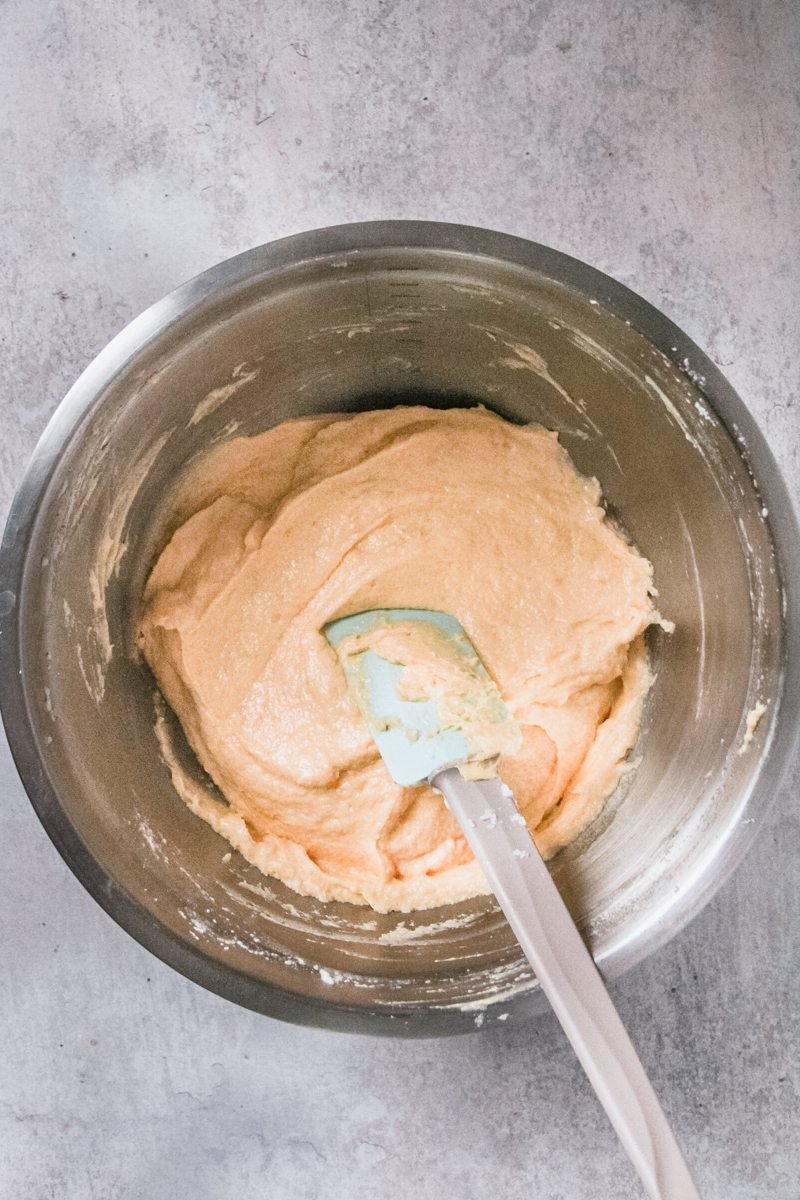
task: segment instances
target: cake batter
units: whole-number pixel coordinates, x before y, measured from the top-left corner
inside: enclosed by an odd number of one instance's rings
[[[653,604],[652,567],[605,520],[598,483],[579,475],[553,433],[536,426],[515,426],[484,410],[411,407],[289,421],[253,438],[238,438],[212,451],[191,471],[176,500],[178,527],[146,583],[139,643],[201,763],[228,802],[209,799],[194,808],[263,872],[312,897],[370,905],[379,911],[420,909],[488,892],[482,873],[440,795],[428,787],[404,789],[393,783],[350,696],[339,661],[320,630],[333,618],[372,608],[429,608],[451,613],[461,622],[522,730],[522,748],[498,764],[545,857],[564,846],[595,817],[617,782],[635,736],[650,677],[642,634],[661,619]]]

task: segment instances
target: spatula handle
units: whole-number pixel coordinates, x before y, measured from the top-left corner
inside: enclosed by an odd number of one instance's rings
[[[700,1200],[698,1193],[661,1106],[596,967],[516,807],[510,792],[499,780],[467,782],[456,768],[448,768],[429,780],[441,792],[458,821],[504,913],[620,1139],[652,1200]]]

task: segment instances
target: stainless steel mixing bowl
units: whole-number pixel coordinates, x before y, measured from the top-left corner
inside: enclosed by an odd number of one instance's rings
[[[796,739],[799,665],[798,529],[774,461],[748,412],[715,367],[675,326],[629,290],[571,258],[523,240],[461,226],[392,222],[331,228],[254,249],[199,276],[134,320],[95,360],[61,403],[37,449],[7,524],[0,565],[2,708],[11,746],[31,801],[66,862],[103,907],[141,943],[189,977],[233,1000],[270,1015],[337,1028],[420,1034],[473,1029],[537,1005],[538,989],[495,905],[487,899],[414,915],[378,916],[361,908],[306,899],[259,875],[183,805],[173,787],[162,744],[208,787],[169,713],[155,736],[154,679],[131,653],[134,608],[153,558],[169,533],[163,500],[179,473],[211,444],[301,415],[422,400],[439,406],[483,403],[509,418],[554,427],[580,470],[599,477],[611,512],[654,564],[662,611],[677,624],[674,635],[653,634],[651,649],[657,679],[649,698],[636,754],[642,760],[591,828],[554,862],[554,874],[605,972],[615,975],[672,937],[709,899],[752,841]]]

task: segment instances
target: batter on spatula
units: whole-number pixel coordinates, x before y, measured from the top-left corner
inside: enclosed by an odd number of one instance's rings
[[[201,762],[228,801],[195,797],[191,806],[258,868],[304,894],[371,905],[379,911],[422,909],[489,891],[456,822],[432,788],[402,788],[392,781],[346,688],[341,667],[322,630],[334,618],[377,608],[426,608],[451,613],[461,622],[522,731],[521,748],[498,766],[546,857],[568,843],[595,817],[617,782],[637,730],[643,700],[651,681],[642,634],[661,619],[653,603],[652,566],[605,521],[598,482],[579,476],[555,434],[538,426],[515,426],[486,411],[408,407],[289,421],[253,438],[238,438],[214,449],[191,471],[175,501],[180,525],[156,563],[145,589],[139,645]]]

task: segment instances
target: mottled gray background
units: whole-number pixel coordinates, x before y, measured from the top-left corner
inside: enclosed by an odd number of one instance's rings
[[[646,295],[711,353],[760,419],[796,497],[800,491],[798,392],[800,7],[792,0],[686,0],[493,2],[174,0],[5,0],[0,9],[2,348],[0,507],[6,508],[37,436],[71,380],[124,322],[186,277],[253,244],[318,225],[380,216],[437,218],[479,224],[532,237],[586,259]],[[642,1193],[553,1018],[446,1042],[394,1043],[295,1029],[239,1010],[173,974],[122,933],[83,892],[40,831],[4,748],[1,752],[0,1195],[18,1200],[228,1200],[358,1200],[389,1195],[417,1200],[631,1200]],[[796,1200],[800,1195],[800,1013],[800,832],[796,771],[758,843],[731,883],[681,937],[611,988],[709,1200]]]

